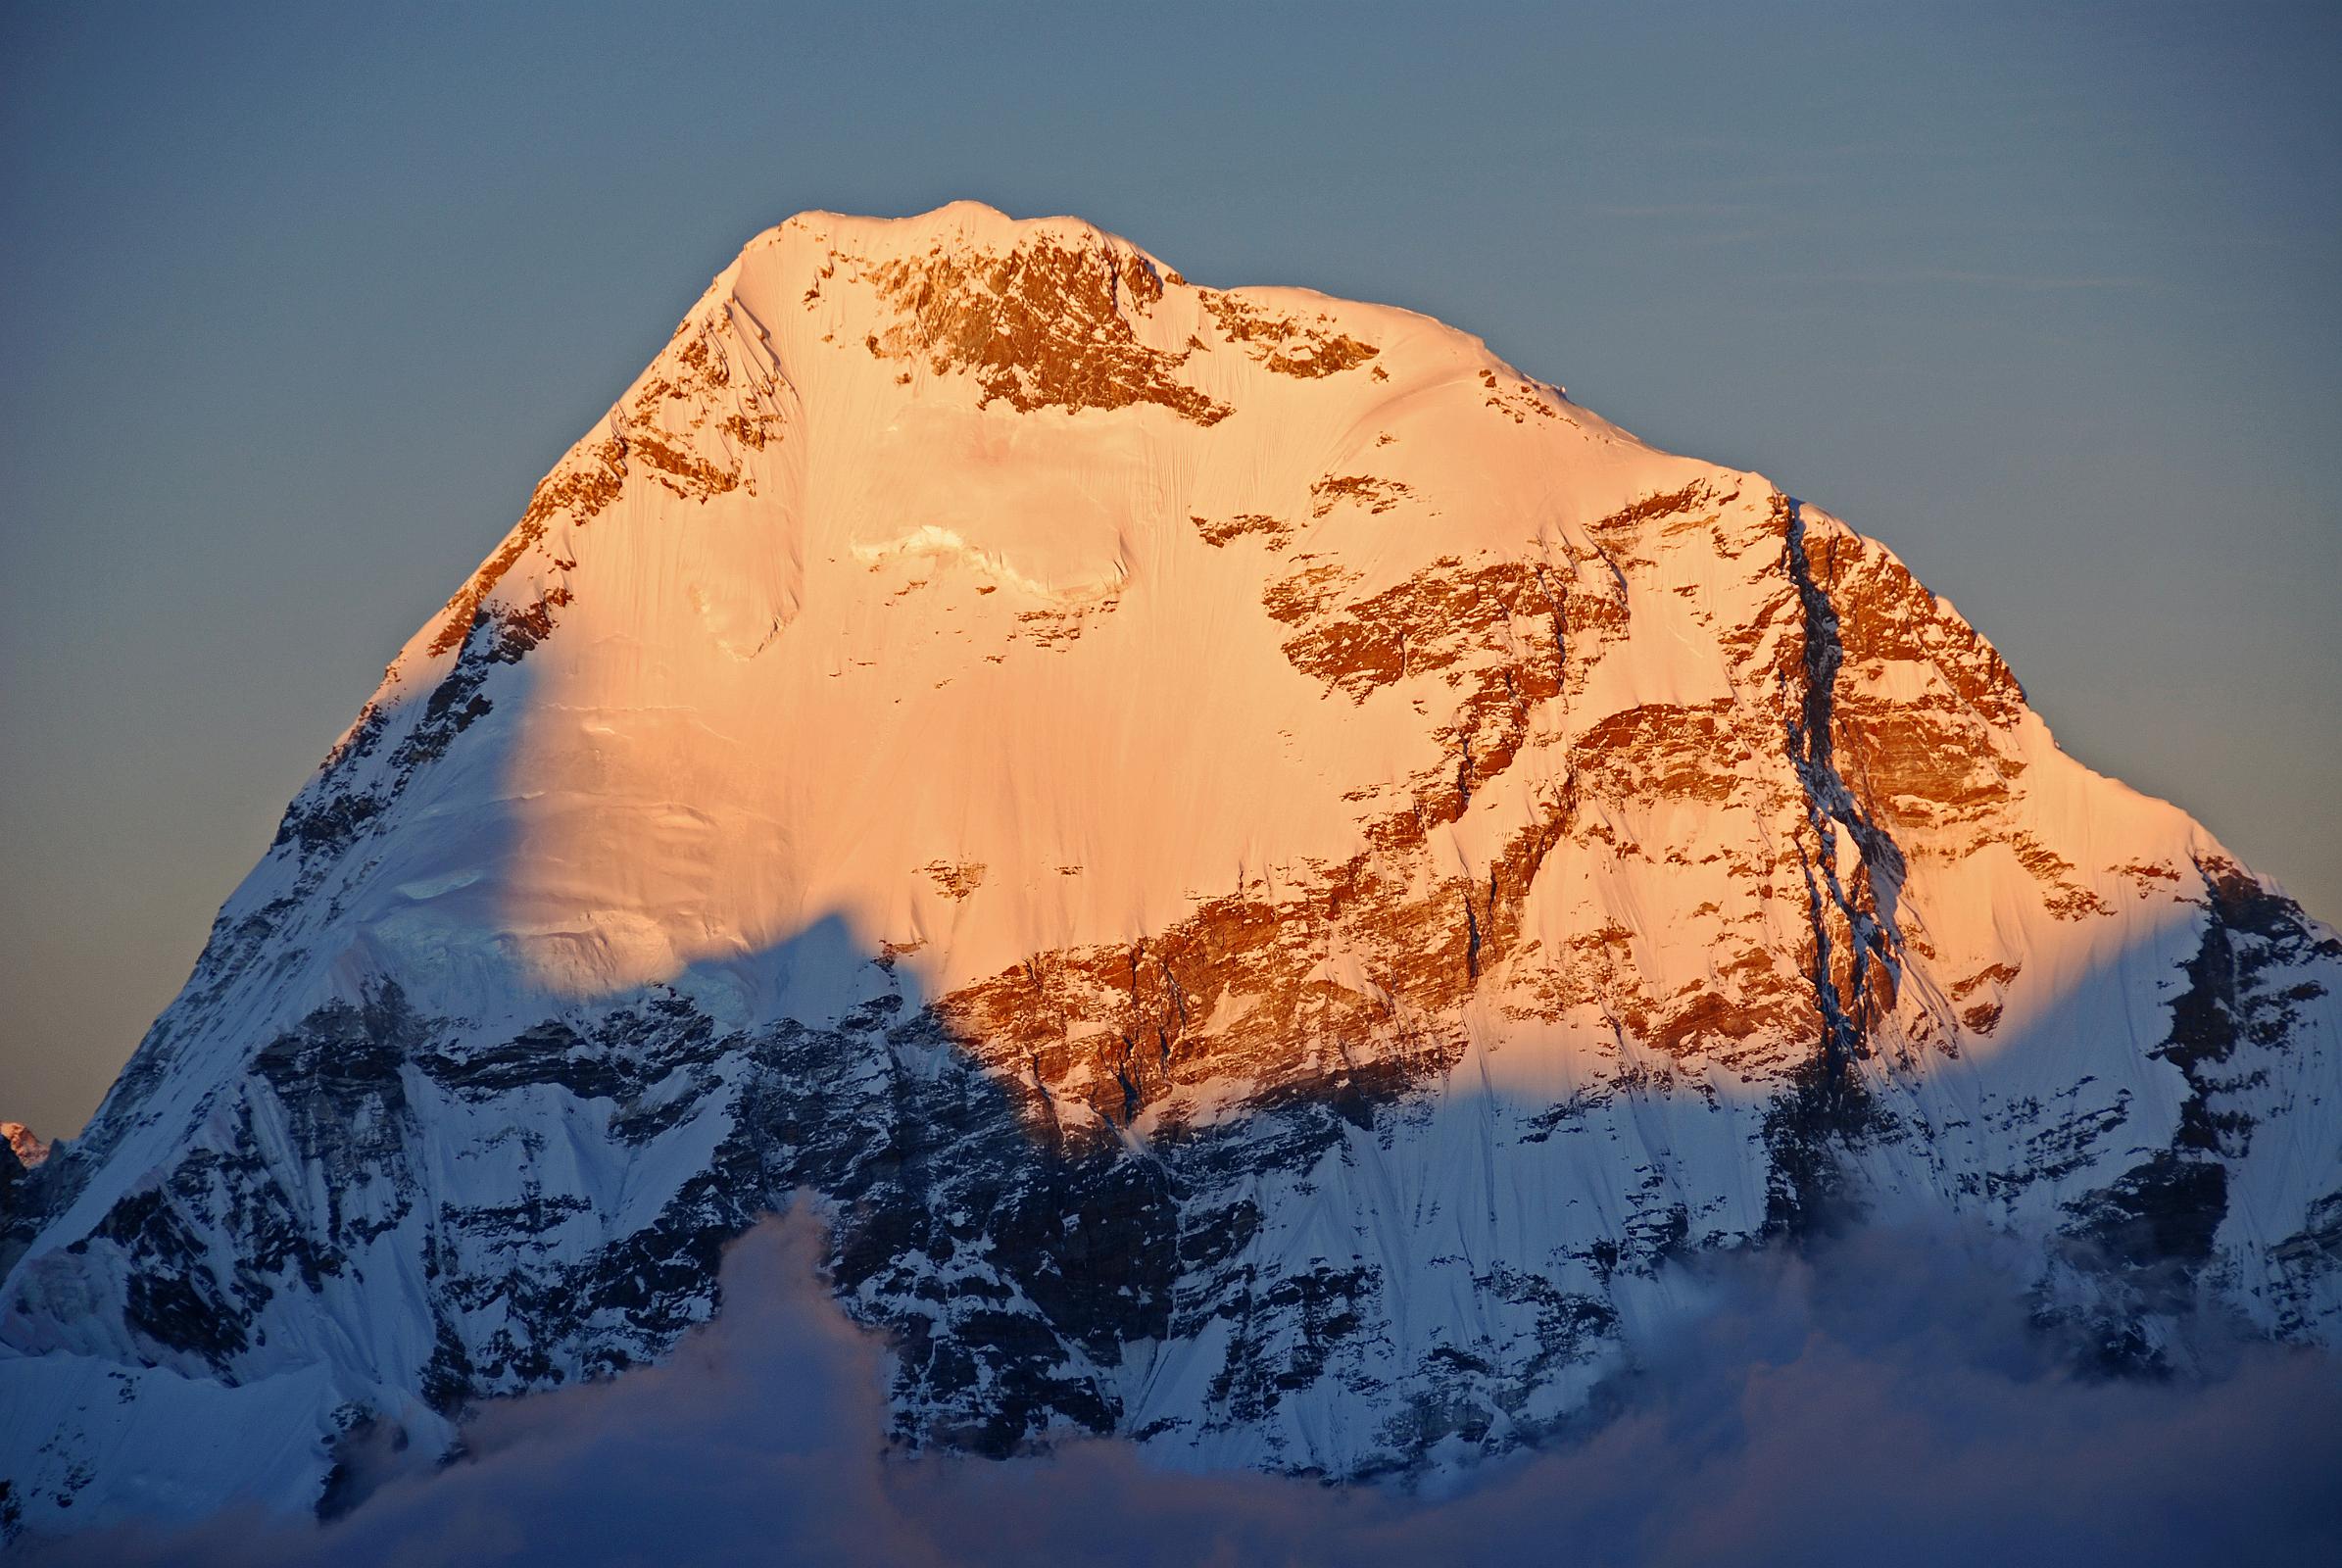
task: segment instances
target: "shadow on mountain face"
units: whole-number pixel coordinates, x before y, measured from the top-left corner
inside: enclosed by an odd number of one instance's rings
[[[499,1395],[618,1373],[664,1388],[657,1363],[716,1306],[723,1247],[796,1193],[816,1194],[831,1222],[826,1270],[859,1317],[888,1330],[903,1416],[868,1412],[868,1434],[1001,1456],[1070,1434],[1129,1430],[1138,1420],[1110,1374],[1137,1348],[1200,1337],[1233,1312],[1261,1328],[1209,1401],[1228,1420],[1254,1419],[1355,1348],[1386,1293],[1491,1291],[1515,1259],[1534,1259],[1556,1321],[1597,1329],[1571,1352],[1591,1355],[1619,1323],[1604,1292],[1614,1269],[1646,1275],[1701,1244],[1686,1215],[1700,1201],[1651,1102],[1564,1107],[1379,1063],[1365,1041],[1325,1041],[1326,1075],[1294,1082],[1242,1114],[1145,1146],[1069,1110],[1070,1134],[1040,1085],[1001,1073],[942,1019],[903,969],[828,914],[764,953],[692,968],[628,996],[545,1004],[505,1020],[443,1016],[420,1008],[385,971],[260,1046],[226,1114],[241,1120],[228,1153],[192,1161],[98,1227],[151,1281],[126,1303],[128,1325],[188,1371],[237,1378],[245,1347],[268,1326],[242,1304],[292,1269],[383,1367],[417,1329],[373,1309],[401,1274],[433,1316],[419,1393],[446,1417]],[[1496,1178],[1418,1150],[1427,1114],[1482,1141],[1513,1202],[1489,1217],[1496,1254],[1463,1276],[1443,1271],[1456,1240],[1440,1232],[1407,1279],[1280,1255],[1257,1271],[1246,1252],[1263,1220],[1247,1171],[1346,1183],[1334,1200],[1371,1206],[1387,1231],[1423,1230]],[[1802,1204],[1835,1200],[1824,1177],[1837,1140],[1872,1136],[1875,1107],[1821,1096],[1684,1112],[1765,1126],[1776,1161],[1804,1151]],[[1622,1221],[1581,1257],[1563,1257],[1528,1200],[1595,1158]],[[2183,1182],[2109,1218],[2150,1232],[2220,1215]],[[1710,1376],[1702,1399],[1739,1399],[1802,1353],[1774,1347]],[[380,1425],[358,1431],[326,1504],[370,1515],[367,1443],[391,1441]],[[2119,1396],[2082,1395],[2036,1369],[2024,1386],[2060,1390],[2060,1421],[2127,1420]],[[1731,1267],[1781,1270],[1806,1294],[1863,1283],[1850,1271],[1784,1258]],[[2013,1101],[2026,1088],[2022,1050],[1966,1067]],[[2062,1155],[2120,1126],[2052,1104]],[[238,1258],[236,1278],[218,1277],[189,1237],[221,1231]],[[2043,1028],[2121,1032],[2078,997]],[[1142,1467],[1135,1450],[1077,1446],[1062,1465]],[[2161,946],[2122,960],[2127,986],[2176,968]],[[436,887],[447,866],[380,868],[373,883]],[[1622,1429],[1571,1453],[1612,1453],[1652,1416],[1636,1401]],[[1969,1298],[2020,1275],[1955,1278]],[[2158,1273],[2184,1310],[2188,1269]],[[625,1170],[626,1204],[610,1201],[609,1170]],[[958,1475],[939,1460],[886,1476]],[[1799,1303],[1852,1332],[1830,1301]],[[1774,1218],[1762,1210],[1739,1215],[1743,1236]],[[1266,1482],[1261,1497],[1320,1497]],[[1942,1326],[1903,1304],[1914,1334]]]
[[[2141,1520],[2140,1561],[2182,1540],[2208,1549],[2234,1514],[2183,1512],[2205,1480],[2268,1501],[2283,1531],[2303,1532],[2298,1473],[2269,1420],[2304,1426],[2322,1463],[2334,1455],[2330,1369],[2257,1349],[2206,1387],[2100,1388],[2043,1370],[2002,1275],[1976,1263],[1970,1243],[1854,1231],[1813,1255],[1724,1263],[1727,1309],[1583,1446],[1493,1467],[1470,1496],[1425,1507],[1253,1476],[1166,1477],[1124,1445],[1072,1443],[1058,1459],[995,1468],[877,1457],[889,1436],[1005,1456],[1050,1437],[1128,1426],[1109,1369],[1133,1347],[1195,1337],[1223,1316],[1283,1323],[1213,1398],[1238,1423],[1325,1373],[1331,1340],[1380,1292],[1494,1290],[1476,1273],[1389,1279],[1294,1257],[1254,1279],[1245,1252],[1263,1221],[1247,1173],[1342,1167],[1395,1236],[1518,1174],[1489,1263],[1534,1260],[1558,1321],[1601,1324],[1612,1269],[1659,1269],[1701,1238],[1658,1083],[1619,1088],[1615,1107],[1442,1081],[1454,1058],[1405,1050],[1407,1029],[1311,1039],[1321,1063],[1228,1119],[1146,1144],[1052,1102],[1034,1071],[954,1034],[903,970],[832,912],[756,954],[698,960],[656,985],[553,998],[518,935],[544,913],[485,903],[496,857],[563,853],[590,874],[599,827],[528,839],[511,805],[530,675],[486,624],[409,729],[381,741],[431,786],[409,803],[321,794],[287,815],[288,842],[361,868],[348,891],[381,919],[351,954],[320,955],[341,993],[259,1043],[217,1036],[251,1058],[224,1101],[175,1105],[193,1119],[226,1117],[234,1136],[109,1209],[90,1230],[145,1277],[123,1317],[166,1365],[235,1379],[270,1293],[313,1292],[386,1368],[416,1331],[374,1308],[402,1276],[433,1315],[420,1394],[443,1416],[509,1391],[617,1373],[610,1384],[494,1404],[466,1431],[477,1460],[428,1483],[351,1448],[329,1504],[356,1510],[324,1537],[259,1527],[237,1549],[470,1558],[568,1539],[579,1560],[660,1550],[660,1531],[708,1555],[803,1539],[811,1559],[1030,1554],[1372,1560],[1385,1549],[1451,1556],[1459,1540],[1516,1559],[1565,1537],[1624,1560],[1815,1554],[1910,1534],[2023,1556],[2025,1541],[1990,1522],[2012,1513],[2072,1553],[2116,1506]],[[1763,1122],[1767,1150],[1732,1149],[1789,1173],[1782,1208],[1731,1215],[1740,1233],[1798,1226],[1830,1191],[1831,1149],[1876,1134],[1872,1107],[1825,1080],[1713,1114]],[[766,1241],[736,1253],[719,1323],[673,1348],[714,1309],[724,1246],[801,1190],[828,1211],[827,1271],[860,1316],[889,1327],[903,1419],[870,1395],[874,1350]],[[2109,1215],[2108,1250],[2218,1224],[2199,1150]],[[1611,1186],[1619,1233],[1576,1259],[1556,1256],[1526,1198],[1560,1172]],[[218,936],[189,993],[232,1019],[237,998],[285,982],[252,958],[279,937],[268,906]],[[458,830],[371,835],[381,812],[429,808],[433,794],[496,803]],[[1487,1164],[1391,1152],[1433,1114],[1489,1144]],[[2136,1054],[2082,988],[2041,1026]],[[1969,1069],[2013,1102],[2034,1086],[2016,1041]],[[157,1087],[202,1036],[155,1039],[123,1085]],[[2060,1155],[2128,1133],[2053,1104]],[[2159,939],[2112,968],[2146,986],[2178,968]],[[446,1511],[481,1521],[476,1541],[429,1535]],[[228,1241],[234,1277],[218,1274],[195,1236]],[[495,999],[504,1015],[471,1016],[460,999]]]
[[[2047,1367],[1987,1238],[1974,1232],[1855,1231],[1810,1255],[1740,1258],[1708,1280],[1722,1305],[1626,1390],[1618,1417],[1586,1441],[1482,1469],[1469,1490],[1434,1502],[1251,1474],[1199,1476],[1152,1470],[1127,1443],[1074,1442],[1049,1458],[1003,1462],[887,1455],[880,1342],[847,1322],[815,1273],[823,1244],[804,1206],[750,1233],[725,1258],[723,1315],[690,1335],[668,1362],[597,1384],[490,1405],[466,1428],[467,1456],[438,1472],[383,1455],[373,1499],[333,1524],[230,1516],[179,1533],[117,1529],[28,1553],[46,1564],[513,1563],[728,1561],[958,1563],[2173,1563],[2330,1560],[2342,1545],[2330,1482],[2342,1460],[2342,1373],[2316,1354],[2240,1344],[2207,1383],[2082,1382]]]

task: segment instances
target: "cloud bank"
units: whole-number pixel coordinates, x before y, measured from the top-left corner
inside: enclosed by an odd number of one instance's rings
[[[1117,1442],[1075,1442],[1052,1457],[1005,1464],[887,1453],[882,1343],[846,1319],[817,1281],[818,1230],[803,1216],[766,1221],[733,1248],[724,1266],[724,1311],[659,1368],[488,1407],[467,1430],[471,1457],[435,1474],[392,1472],[348,1517],[328,1525],[233,1515],[171,1535],[132,1529],[74,1539],[30,1554],[56,1564],[661,1564],[707,1561],[943,1564],[1648,1564],[2220,1563],[2342,1561],[2342,1366],[2318,1353],[2233,1343],[2202,1376],[2157,1383],[2077,1379],[2031,1328],[1989,1241],[1971,1233],[1860,1231],[1815,1253],[1735,1259],[1706,1281],[1721,1305],[1624,1389],[1620,1414],[1581,1443],[1488,1467],[1461,1494],[1433,1501],[1261,1476],[1165,1474]]]

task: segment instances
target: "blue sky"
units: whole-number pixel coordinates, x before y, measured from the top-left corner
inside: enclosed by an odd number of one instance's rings
[[[1070,211],[1127,235],[1208,284],[1290,282],[1432,312],[1658,444],[1757,470],[1888,543],[2000,645],[2067,747],[2091,764],[2178,802],[2325,918],[2342,917],[2342,513],[2328,468],[2342,442],[2342,13],[2331,7],[824,7],[562,6],[186,8],[0,6],[0,1113],[70,1132],[184,977],[219,902],[265,847],[279,809],[410,633],[508,528],[540,474],[663,342],[682,310],[750,234],[805,207],[903,214],[968,195],[1023,216]]]

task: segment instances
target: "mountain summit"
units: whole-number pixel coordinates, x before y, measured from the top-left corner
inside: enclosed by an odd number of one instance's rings
[[[1973,1217],[2017,1239],[2042,1318],[2078,1326],[2118,1364],[2183,1362],[2182,1312],[2216,1300],[2269,1336],[2332,1343],[2342,1318],[2342,944],[2186,818],[2064,756],[1993,647],[1879,546],[1760,478],[1654,450],[1436,320],[1290,288],[1206,289],[1114,235],[962,203],[896,222],[812,212],[758,236],[712,282],[648,369],[542,481],[516,526],[403,650],[222,911],[200,962],[82,1135],[8,1186],[0,1332],[7,1528],[333,1503],[336,1447],[386,1431],[436,1451],[475,1402],[654,1361],[715,1309],[718,1250],[760,1212],[816,1194],[847,1310],[892,1335],[900,1440],[1003,1455],[1068,1431],[1123,1434],[1165,1462],[1355,1477],[1447,1469],[1553,1432],[1689,1304],[1668,1259],[1800,1235],[1837,1215]]]

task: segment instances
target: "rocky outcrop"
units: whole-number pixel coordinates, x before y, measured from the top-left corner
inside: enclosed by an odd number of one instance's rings
[[[50,1146],[23,1123],[0,1121],[0,1143],[4,1143],[18,1161],[20,1168],[28,1170],[41,1164],[49,1155]]]

